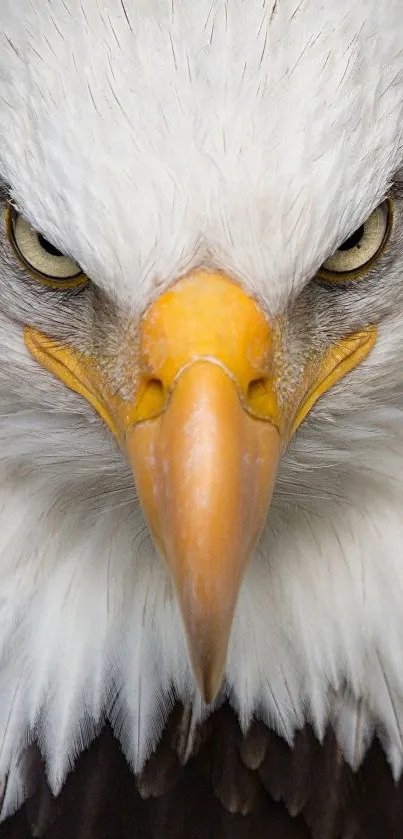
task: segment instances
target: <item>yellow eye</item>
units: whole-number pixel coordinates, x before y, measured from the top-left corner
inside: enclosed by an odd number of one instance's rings
[[[374,210],[364,224],[357,229],[322,266],[319,272],[318,278],[341,283],[358,277],[366,272],[372,266],[382,253],[388,241],[393,219],[392,201],[388,198]]]
[[[78,264],[64,255],[50,243],[38,232],[33,229],[28,223],[12,206],[8,205],[6,211],[6,226],[8,237],[16,255],[25,270],[40,282],[54,288],[66,289],[78,287],[86,283],[87,279]]]

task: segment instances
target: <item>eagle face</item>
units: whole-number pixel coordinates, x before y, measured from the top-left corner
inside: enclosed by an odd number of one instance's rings
[[[396,775],[400,772],[403,750],[395,712],[403,700],[401,669],[402,603],[401,542],[403,292],[401,283],[403,94],[400,3],[365,0],[365,15],[342,0],[332,10],[316,0],[299,3],[199,3],[189,10],[169,3],[62,3],[52,0],[43,12],[26,0],[5,0],[0,65],[1,284],[0,327],[0,502],[1,772],[11,773],[6,811],[16,806],[22,794],[17,758],[28,738],[39,737],[53,790],[57,792],[73,759],[108,716],[135,770],[152,750],[175,696],[192,705],[196,716],[207,712],[204,701],[229,695],[245,728],[256,712],[287,739],[308,719],[319,734],[330,721],[349,762],[358,765],[374,729],[381,732]]]

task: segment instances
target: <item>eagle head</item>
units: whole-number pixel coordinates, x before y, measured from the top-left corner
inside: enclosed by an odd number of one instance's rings
[[[403,84],[400,0],[366,0],[365,7],[311,0],[177,3],[156,2],[3,0],[0,60],[0,161],[2,220],[0,231],[0,661],[0,773],[9,771],[27,740],[39,739],[54,792],[58,790],[73,759],[108,717],[136,770],[153,747],[175,696],[192,706],[195,716],[208,713],[207,705],[229,695],[244,728],[256,712],[287,739],[308,719],[319,734],[330,719],[349,762],[360,760],[372,729],[382,730],[397,772],[403,753],[392,708],[402,700],[402,573],[397,552],[403,537],[401,501],[403,455],[402,204]],[[349,731],[359,702],[364,710],[358,748]]]

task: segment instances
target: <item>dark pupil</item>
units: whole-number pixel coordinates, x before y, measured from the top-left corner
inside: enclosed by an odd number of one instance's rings
[[[40,234],[38,234],[38,240],[42,248],[49,254],[53,256],[60,257],[64,255]]]
[[[353,248],[353,247],[358,246],[363,237],[364,233],[364,225],[361,225],[349,238],[345,240],[339,248],[340,251],[346,251]]]

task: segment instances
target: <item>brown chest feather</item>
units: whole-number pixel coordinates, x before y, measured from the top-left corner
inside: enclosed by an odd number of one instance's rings
[[[321,746],[308,726],[298,734],[292,749],[261,723],[255,721],[246,737],[242,735],[233,712],[225,705],[188,738],[190,721],[186,711],[178,706],[171,716],[157,751],[152,755],[140,776],[134,777],[122,754],[118,743],[108,727],[78,760],[58,798],[53,798],[47,784],[43,765],[36,747],[31,747],[26,761],[27,781],[32,794],[20,811],[0,827],[0,839],[150,839],[316,839],[400,839],[403,835],[403,783],[394,784],[388,764],[378,743],[374,742],[359,772],[355,775],[344,761],[330,731]],[[184,763],[189,747],[191,741],[192,756]]]

